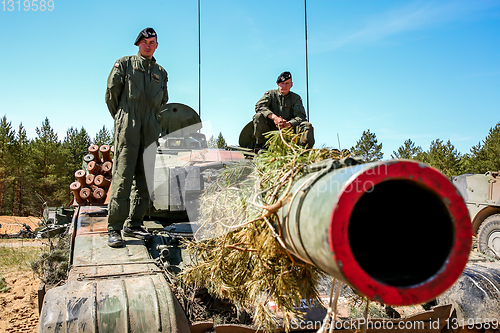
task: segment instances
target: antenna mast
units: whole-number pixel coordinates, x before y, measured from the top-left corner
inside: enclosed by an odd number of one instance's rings
[[[199,72],[198,74],[199,78],[198,82],[199,88],[199,115],[201,119],[201,34],[200,5],[200,1],[202,0],[198,0],[198,39],[199,67]]]
[[[307,32],[307,9],[306,0],[304,0],[304,4],[305,26],[305,52],[306,60],[305,58],[306,66],[306,103],[307,117],[307,121],[309,121],[309,99],[308,78],[308,53]]]

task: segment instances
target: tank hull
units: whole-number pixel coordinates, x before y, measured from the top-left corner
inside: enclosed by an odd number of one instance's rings
[[[71,231],[72,241],[71,267],[66,285],[50,289],[44,297],[38,332],[189,332],[190,328],[185,314],[170,288],[166,277],[151,257],[143,241],[138,239],[123,237],[127,247],[115,249],[107,246],[107,220],[105,207],[81,206],[75,214]]]

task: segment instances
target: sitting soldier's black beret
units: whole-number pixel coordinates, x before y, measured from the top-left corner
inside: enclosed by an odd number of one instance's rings
[[[142,38],[146,38],[157,37],[157,35],[154,29],[149,27],[142,30],[137,37],[134,44],[135,45],[137,46]]]
[[[282,73],[278,76],[278,77],[276,82],[277,84],[285,81],[292,78],[292,76],[290,72],[286,71]]]

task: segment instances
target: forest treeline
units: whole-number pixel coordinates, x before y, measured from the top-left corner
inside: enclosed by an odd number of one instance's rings
[[[41,216],[44,205],[53,206],[68,205],[72,198],[72,194],[68,186],[74,181],[74,172],[82,168],[83,157],[88,153],[88,147],[92,144],[112,144],[112,133],[103,126],[93,140],[84,128],[76,129],[72,127],[68,129],[63,140],[59,139],[57,134],[51,126],[47,117],[40,127],[35,128],[36,136],[33,140],[27,137],[26,130],[21,123],[16,130],[4,115],[0,121],[0,215],[29,216]]]
[[[17,129],[13,128],[5,115],[0,121],[0,215],[29,216],[27,215],[41,216],[44,205],[53,206],[69,205],[73,196],[68,186],[74,181],[74,171],[81,169],[83,157],[88,153],[88,147],[92,144],[101,145],[105,144],[112,145],[113,135],[104,125],[92,140],[85,128],[77,129],[72,127],[67,130],[65,137],[61,140],[51,126],[48,117],[35,130],[37,136],[33,139],[29,139],[21,122]],[[447,143],[439,139],[432,141],[429,148],[425,151],[410,139],[406,140],[390,157],[418,160],[435,167],[449,177],[466,173],[482,173],[500,170],[500,122],[491,128],[483,141],[472,147],[469,153],[461,154],[448,139]],[[368,162],[383,159],[382,144],[378,142],[375,134],[367,130],[350,150]],[[211,136],[209,147],[226,148],[226,141],[220,132],[216,139]]]
[[[457,175],[468,173],[478,173],[482,174],[488,171],[500,171],[500,122],[493,126],[489,131],[484,140],[472,147],[468,153],[460,154],[450,140],[444,141],[439,139],[433,140],[428,148],[425,152],[421,146],[417,146],[411,139],[407,139],[398,149],[391,154],[390,159],[409,159],[423,162],[434,167],[450,178]],[[355,146],[351,147],[351,152],[362,157],[364,161],[369,162],[383,159],[382,147],[382,143],[378,143],[376,135],[368,130],[363,132],[362,137],[357,142]]]

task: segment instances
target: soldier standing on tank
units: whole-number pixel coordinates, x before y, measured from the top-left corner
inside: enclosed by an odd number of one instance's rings
[[[145,28],[139,34],[134,44],[140,49],[136,55],[122,57],[115,62],[107,81],[107,88],[105,98],[108,108],[114,120],[114,162],[112,174],[113,180],[108,207],[108,245],[112,247],[123,247],[121,231],[123,227],[123,235],[146,240],[152,239],[152,235],[142,228],[143,218],[149,206],[150,199],[144,170],[143,155],[144,150],[151,144],[157,141],[159,133],[158,115],[161,105],[166,104],[168,100],[167,84],[168,80],[167,72],[157,63],[153,55],[158,46],[157,35],[153,28]]]
[[[279,75],[276,82],[279,89],[268,90],[261,99],[256,104],[255,109],[256,113],[253,118],[255,142],[255,149],[257,152],[261,150],[266,142],[264,135],[266,132],[283,128],[293,127],[295,133],[302,133],[300,139],[300,143],[305,146],[311,148],[315,143],[312,124],[307,121],[301,97],[297,94],[290,91],[293,85],[291,72],[286,71]]]

